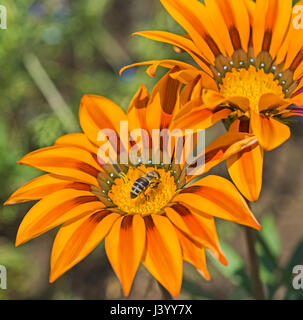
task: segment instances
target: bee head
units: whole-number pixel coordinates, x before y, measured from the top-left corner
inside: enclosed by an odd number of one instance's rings
[[[150,172],[146,172],[148,173],[146,174],[148,178],[152,179],[153,178],[159,179],[160,178],[160,174],[156,171],[148,171]]]

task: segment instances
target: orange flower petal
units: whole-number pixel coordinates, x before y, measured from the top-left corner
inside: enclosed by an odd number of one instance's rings
[[[86,215],[98,209],[104,208],[104,206],[91,192],[69,189],[65,189],[51,194],[41,200],[29,210],[21,223],[17,234],[16,245],[17,246],[65,222],[78,217]]]
[[[303,75],[303,61],[301,61],[299,65],[296,69],[294,73],[293,79],[295,80],[302,79]],[[300,88],[299,85],[298,87]]]
[[[258,114],[254,112],[251,112],[251,125],[253,132],[256,136],[261,146],[266,150],[271,150],[276,148],[286,141],[290,136],[290,130],[288,126],[272,118],[267,118]]]
[[[206,11],[208,15],[212,25],[217,35],[220,39],[222,43],[224,46],[224,51],[231,57],[234,52],[234,50],[230,35],[228,28],[230,26],[226,25],[226,21],[224,18],[224,12],[221,12],[220,8],[219,7],[218,1],[208,0],[204,0],[205,6]]]
[[[207,129],[221,120],[227,118],[232,111],[228,109],[223,109],[216,111],[211,110],[207,108],[208,107],[204,105],[197,107],[193,104],[197,103],[193,100],[178,113],[173,121],[172,126],[173,128],[177,128],[181,130],[190,129],[194,130],[201,129]],[[185,112],[186,109],[189,112]]]
[[[198,212],[199,212],[241,224],[260,230],[260,226],[256,219],[250,210],[246,202],[231,182],[224,178],[217,176],[211,175],[204,178],[181,191],[174,199],[175,201],[183,203],[188,207],[192,208]]]
[[[146,254],[143,261],[144,265],[150,272],[173,296],[177,296],[180,291],[182,280],[182,254],[179,241],[175,229],[167,218],[159,215],[152,215],[145,218],[147,240],[147,245]]]
[[[111,231],[105,240],[105,247],[108,258],[122,285],[124,293],[126,297],[129,293],[136,273],[142,258],[145,247],[146,234],[144,221],[142,217],[138,215],[129,216],[122,217],[117,221],[116,221]]]
[[[225,102],[226,102],[226,98],[218,92],[214,90],[206,89],[205,88],[202,92],[202,96],[203,102],[209,109],[214,108]]]
[[[183,259],[191,264],[197,269],[198,269],[205,279],[207,280],[211,279],[207,268],[206,259],[205,249],[196,245],[195,243],[182,232],[177,229],[176,230],[177,234],[180,242],[182,251]]]
[[[68,188],[69,189],[83,190],[90,191],[91,187],[88,185],[83,183],[66,180],[62,179],[58,176],[47,174],[34,179],[27,183],[10,196],[10,197],[5,203],[5,205],[9,205],[28,201],[33,200],[37,200],[43,198],[48,195],[57,191]]]
[[[168,12],[187,32],[193,40],[195,44],[199,49],[204,58],[208,60],[210,63],[214,63],[215,58],[214,54],[208,45],[206,41],[208,32],[203,25],[201,20],[198,15],[199,13],[203,14],[203,8],[202,4],[197,1],[188,0],[186,2],[178,0],[161,0],[161,2]]]
[[[254,0],[244,0],[244,2],[247,8],[250,18],[251,23],[252,25],[252,21],[255,9],[256,4],[255,4]]]
[[[247,51],[250,35],[250,24],[248,11],[244,1],[242,0],[232,0],[224,2],[229,5],[230,7],[230,11],[231,15],[230,16],[226,10],[225,11],[227,14],[227,19],[234,17],[233,25],[235,26],[239,33],[240,38],[241,40],[242,48],[246,51]],[[222,0],[221,3],[223,3]]]
[[[253,43],[255,56],[257,56],[262,50],[263,40],[265,32],[266,20],[269,4],[269,0],[266,0],[262,1],[257,1],[256,4],[254,17],[253,26]]]
[[[150,133],[152,132],[152,129],[167,128],[169,125],[174,115],[179,99],[179,94],[181,86],[180,82],[170,77],[170,73],[175,71],[177,67],[170,71],[163,77],[160,80],[155,86],[151,95],[150,102],[147,108],[146,115],[146,119],[148,128]]]
[[[284,40],[287,32],[289,28],[289,24],[293,22],[291,22],[292,10],[292,0],[276,0],[277,4],[277,10],[274,10],[273,15],[274,13],[275,20],[274,18],[275,24],[271,29],[273,30],[272,38],[269,52],[272,58],[274,59]]]
[[[277,95],[269,93],[262,95],[262,96],[259,101],[259,111],[268,110],[266,109],[273,108],[277,108],[286,104],[286,101],[280,98]]]
[[[299,92],[297,93],[293,96],[292,97],[291,99],[294,104],[299,106],[302,105],[303,105],[303,91],[301,87],[301,90],[297,91]]]
[[[17,162],[21,164],[31,166],[38,169],[62,176],[72,178],[77,181],[98,186],[96,178],[98,174],[101,170],[100,166],[90,153],[85,150],[76,147],[58,146],[53,146],[34,151],[28,154]]]
[[[142,31],[140,32],[135,32],[134,35],[138,35],[157,41],[165,42],[177,47],[187,52],[195,61],[201,68],[211,74],[211,70],[209,69],[208,65],[206,65],[203,58],[201,60],[200,52],[195,45],[191,40],[179,35],[168,32],[162,31]]]
[[[242,194],[250,201],[257,201],[259,197],[261,190],[262,182],[263,160],[263,150],[259,145],[255,145],[257,146],[250,147],[245,150],[240,152],[229,158],[226,161],[229,173],[233,181]]]
[[[208,146],[205,151],[198,155],[192,162],[193,164],[200,159],[205,165],[203,169],[203,173],[207,172],[212,168],[220,163],[225,160],[241,151],[258,144],[257,138],[255,136],[242,132],[230,132],[230,131],[220,136]],[[200,173],[196,173],[201,171],[200,167],[196,168],[190,168],[191,170],[190,174],[187,178],[187,182],[191,180],[195,177],[195,174],[202,174]]]
[[[183,84],[189,84],[194,81],[195,83],[198,76],[199,78],[200,76],[202,82],[205,87],[213,89],[216,84],[212,78],[208,74],[198,70],[197,68],[196,70],[190,69],[184,69],[186,70],[176,71],[170,74],[170,75],[173,79],[177,80]]]
[[[161,66],[165,68],[171,69],[177,66],[181,69],[197,70],[197,68],[189,64],[180,61],[174,60],[151,60],[149,61],[141,62],[128,65],[122,68],[121,69],[119,73],[120,73],[120,75],[127,69],[139,66],[149,65],[149,67],[147,70],[147,74],[150,76],[154,77],[156,73],[158,67]]]
[[[136,129],[142,128],[143,129],[147,129],[146,122],[146,108],[148,104],[149,100],[149,94],[145,86],[146,85],[141,85],[139,89],[133,98],[130,104],[127,112],[127,116],[129,123],[129,131]]]
[[[283,67],[285,71],[290,67],[296,57],[298,53],[302,47],[303,43],[302,39],[303,39],[303,28],[295,28],[291,25],[294,23],[299,22],[300,15],[297,11],[293,10],[292,15],[290,19],[290,27],[288,27],[288,32],[285,38],[279,38],[283,41],[279,48],[276,60],[276,65],[279,65],[280,63],[284,63]],[[296,6],[303,5],[303,1],[296,2]],[[287,10],[284,14],[284,19],[288,17]],[[288,0],[287,0],[284,5],[287,5]],[[282,2],[284,1],[280,0]],[[293,40],[296,39],[296,41]]]
[[[80,123],[81,127],[85,134],[93,144],[97,146],[101,146],[104,142],[98,141],[98,137],[100,130],[105,129],[109,129],[114,130],[120,138],[120,121],[127,121],[126,115],[122,109],[113,102],[105,97],[93,95],[86,95],[81,99],[81,103],[79,113]],[[115,150],[119,147],[120,142],[118,138],[117,146],[113,146]],[[128,146],[124,146],[125,150]]]
[[[51,260],[51,265],[50,282],[53,282],[64,273],[85,258],[99,244],[109,231],[115,221],[120,216],[107,210],[97,212],[87,217],[82,218],[71,223],[67,223],[62,226],[58,232],[53,245]]]
[[[94,154],[97,154],[98,150],[98,148],[93,145],[92,144],[88,139],[85,134],[79,133],[71,133],[73,134],[68,134],[61,137],[56,140],[55,145],[66,146],[72,146],[80,148]]]
[[[291,27],[289,28],[290,38],[285,40],[286,44],[283,42],[282,47],[286,45],[286,51],[287,55],[285,60],[285,64],[283,67],[285,70],[291,67],[297,56],[301,51],[301,57],[302,57],[303,37],[303,30],[301,27],[297,28],[294,28],[293,25],[294,23],[298,23],[302,22],[302,17],[300,17],[300,9],[298,13],[298,11],[293,10],[291,20]],[[303,1],[298,1],[300,2],[297,2],[295,7],[299,6],[298,7],[303,5]],[[296,41],[293,40],[296,39]]]
[[[229,38],[231,39],[233,46],[234,50],[242,48],[247,52],[247,47],[250,33],[250,29],[249,18],[248,12],[243,0],[230,0],[228,1],[210,1],[206,3],[206,6],[210,5],[210,2],[212,2],[212,10],[216,6],[218,6],[217,13],[220,9],[220,13],[221,13],[229,32],[229,35],[224,39],[224,43],[229,44]],[[215,23],[219,20],[221,15],[216,15],[213,19],[217,19],[213,22]]]
[[[174,225],[183,232],[189,237],[196,243],[211,250],[214,255],[222,264],[226,265],[227,261],[221,248],[219,242],[216,230],[214,218],[211,216],[194,214],[194,211],[191,212],[187,207],[181,204],[177,204],[173,206],[165,208],[165,212],[167,216]]]

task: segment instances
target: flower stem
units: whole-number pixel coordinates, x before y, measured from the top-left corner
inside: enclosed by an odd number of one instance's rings
[[[161,292],[162,296],[162,300],[173,300],[173,298],[167,290],[157,281],[157,283]]]
[[[259,269],[259,264],[258,257],[256,252],[255,243],[256,243],[255,238],[254,230],[250,228],[246,227],[245,230],[249,256],[251,270],[251,274],[253,289],[255,294],[255,298],[258,300],[265,300],[265,297],[264,290],[262,282],[260,278]]]

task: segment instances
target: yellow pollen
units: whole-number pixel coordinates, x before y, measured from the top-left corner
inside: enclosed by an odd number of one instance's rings
[[[283,88],[279,85],[279,81],[274,79],[274,75],[271,73],[266,74],[262,68],[258,70],[254,67],[250,66],[248,70],[243,68],[239,70],[233,69],[232,72],[228,72],[223,80],[223,84],[221,85],[220,92],[224,97],[228,99],[236,97],[248,98],[250,104],[250,108],[258,112],[259,112],[259,101],[261,97],[265,94],[273,93],[277,96],[282,99],[284,98]]]
[[[166,171],[162,169],[156,169],[151,167],[147,168],[143,165],[141,165],[137,168],[131,166],[125,176],[126,177],[116,178],[108,195],[113,202],[119,209],[127,214],[139,214],[142,216],[153,214],[161,213],[162,208],[166,206],[173,197],[177,189],[174,178],[169,171]],[[144,176],[147,171],[153,171],[153,170],[157,171],[160,176],[158,185],[154,187],[149,186],[145,191],[140,193],[135,199],[131,199],[131,193],[132,187],[136,180],[142,176]]]

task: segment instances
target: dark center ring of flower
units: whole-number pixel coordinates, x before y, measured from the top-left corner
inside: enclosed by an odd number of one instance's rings
[[[298,85],[298,81],[293,80],[295,70],[288,69],[286,70],[283,69],[284,63],[276,65],[270,54],[266,51],[262,51],[255,59],[253,52],[254,49],[250,48],[247,54],[242,48],[235,51],[231,59],[222,55],[217,56],[215,61],[215,65],[211,66],[210,67],[213,73],[216,82],[219,88],[222,84],[223,79],[225,78],[226,74],[235,70],[244,69],[242,68],[248,69],[252,66],[256,68],[256,70],[264,70],[265,73],[272,73],[274,76],[274,80],[277,80],[279,85],[281,86],[284,93],[285,98],[290,97]]]
[[[178,189],[180,189],[185,183],[184,178],[181,178],[181,170],[180,165],[159,163],[159,165],[154,165],[150,159],[147,164],[130,165],[114,166],[109,165],[104,167],[104,172],[100,172],[98,176],[99,187],[92,187],[93,193],[108,207],[114,208],[123,214],[139,214],[143,216],[154,213],[161,213],[162,208],[166,206],[172,198]],[[146,179],[147,173],[156,172],[156,179]],[[138,184],[138,179],[143,179],[148,180],[148,184],[144,185]],[[136,187],[133,186],[137,183]]]

